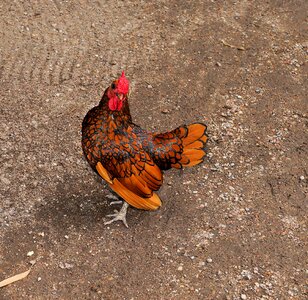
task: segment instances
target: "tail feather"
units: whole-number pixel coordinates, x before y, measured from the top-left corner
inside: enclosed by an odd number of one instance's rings
[[[193,123],[195,124],[180,126],[172,131],[153,135],[153,143],[149,149],[155,162],[163,171],[171,168],[178,168],[194,166],[202,162],[206,153],[205,148],[207,140],[206,129],[206,125],[199,123]]]
[[[206,125],[199,123],[195,123],[187,126],[187,135],[182,138],[182,143],[184,147],[181,160],[178,162],[183,166],[191,167],[198,164],[202,162],[205,155],[206,155],[205,148],[206,143],[207,139],[206,130]],[[172,165],[171,165],[173,167],[177,167]]]

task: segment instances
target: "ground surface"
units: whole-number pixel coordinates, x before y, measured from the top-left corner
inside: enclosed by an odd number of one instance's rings
[[[307,276],[307,160],[307,109],[305,63],[308,43],[305,34],[307,1],[71,1],[49,0],[13,1],[3,0],[0,4],[0,111],[1,168],[0,175],[1,200],[0,205],[0,280],[24,271],[34,264],[29,277],[0,290],[0,299],[305,299],[305,283]],[[204,164],[192,169],[166,172],[164,185],[159,194],[165,203],[158,212],[144,212],[131,209],[128,216],[129,230],[119,223],[104,227],[105,216],[114,209],[108,205],[110,191],[90,169],[82,156],[80,142],[80,128],[83,117],[90,108],[97,104],[103,91],[124,68],[133,86],[130,99],[131,112],[136,123],[150,130],[164,130],[198,120],[208,124],[208,157]]]

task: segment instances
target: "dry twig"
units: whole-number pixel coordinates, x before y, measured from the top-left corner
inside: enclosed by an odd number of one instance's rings
[[[15,282],[23,279],[27,277],[29,274],[31,270],[31,267],[29,270],[19,274],[15,275],[0,282],[0,288],[8,285]]]
[[[228,43],[222,39],[221,41],[223,44],[224,45],[228,47],[243,51],[247,50],[243,47],[239,46],[235,46]]]

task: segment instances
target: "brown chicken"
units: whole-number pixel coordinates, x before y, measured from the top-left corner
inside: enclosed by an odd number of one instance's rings
[[[126,212],[129,205],[139,209],[148,210],[155,210],[161,206],[161,200],[155,192],[159,189],[163,182],[163,175],[162,170],[173,168],[191,167],[202,162],[205,155],[205,147],[207,139],[206,133],[206,125],[199,123],[181,126],[169,132],[163,133],[149,133],[133,123],[130,113],[128,102],[129,82],[123,72],[120,78],[114,81],[106,90],[98,106],[91,109],[84,118],[82,125],[82,146],[85,157],[93,169],[108,183],[112,190],[126,201],[119,212],[110,216],[114,218],[104,224],[109,224],[120,219],[127,227]]]

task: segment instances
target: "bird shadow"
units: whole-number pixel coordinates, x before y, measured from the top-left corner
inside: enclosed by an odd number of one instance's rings
[[[69,190],[63,190],[63,186],[59,185],[55,194],[45,199],[44,203],[36,206],[34,218],[37,225],[41,224],[45,226],[47,225],[55,231],[62,232],[70,228],[75,228],[75,230],[83,229],[87,229],[91,230],[94,227],[100,226],[103,230],[105,227],[103,223],[108,219],[104,217],[108,214],[112,213],[114,209],[119,209],[121,205],[110,206],[111,200],[106,196],[113,194],[106,185],[102,185],[101,182],[98,182],[98,187],[90,190],[89,187],[84,186]]]
[[[6,244],[13,248],[27,247],[29,244],[29,239],[44,235],[44,242],[52,247],[55,241],[63,240],[63,237],[70,234],[77,235],[91,235],[92,237],[105,235],[109,229],[103,222],[110,220],[106,215],[113,213],[114,209],[120,209],[121,205],[110,205],[111,200],[108,196],[114,193],[99,179],[90,183],[81,181],[80,177],[75,177],[70,175],[64,178],[63,182],[59,182],[55,189],[42,197],[42,201],[35,204],[31,211],[31,216],[23,219],[21,223],[16,222],[16,224],[4,234],[4,240]],[[133,232],[141,228],[152,228],[158,224],[167,223],[173,209],[169,205],[156,211],[150,212],[146,212],[132,208],[129,209],[127,218],[129,225],[129,230],[119,221],[108,226],[121,234],[128,230]],[[6,255],[10,256],[9,250]],[[168,206],[170,211],[168,212]]]
[[[101,232],[107,230],[107,226],[103,223],[111,219],[105,216],[113,213],[115,209],[119,210],[123,204],[110,205],[111,202],[116,200],[110,198],[111,195],[116,196],[118,200],[122,200],[98,177],[90,188],[87,183],[79,182],[78,179],[70,178],[66,184],[59,183],[55,192],[44,199],[43,203],[37,204],[34,209],[34,220],[36,227],[43,229],[47,227],[49,229],[60,234],[73,228],[76,232],[87,230],[92,231],[97,228]],[[132,229],[136,225],[146,224],[150,222],[149,217],[149,213],[144,215],[144,211],[136,209],[130,206],[127,217],[129,225]],[[127,230],[121,222],[114,222],[111,226],[120,230]],[[162,212],[156,211],[151,213],[157,217]]]

